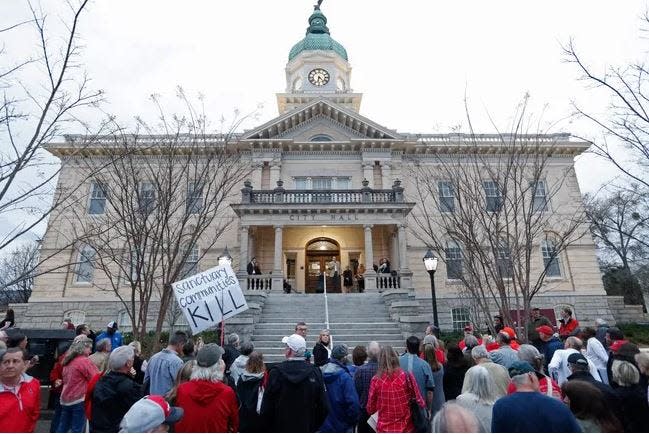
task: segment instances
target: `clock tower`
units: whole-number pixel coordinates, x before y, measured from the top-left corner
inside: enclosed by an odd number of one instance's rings
[[[320,9],[319,4],[314,7],[314,11],[308,20],[309,24],[304,38],[292,47],[286,68],[286,92],[277,94],[278,111],[282,114],[308,103],[315,99],[325,97],[336,103],[359,112],[362,94],[353,92],[350,85],[351,75],[351,69],[345,48],[331,37],[327,25],[327,19]]]

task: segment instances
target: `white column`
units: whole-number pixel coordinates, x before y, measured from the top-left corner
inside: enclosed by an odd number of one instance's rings
[[[414,292],[414,288],[412,284],[412,273],[409,267],[407,256],[407,233],[405,224],[400,224],[398,227],[399,255],[400,268],[399,269],[400,281],[401,289],[410,290]]]
[[[390,189],[392,186],[392,182],[391,167],[388,163],[383,163],[381,166],[382,180],[382,188],[385,189]]]
[[[401,260],[399,246],[398,229],[396,228],[391,234],[390,256],[391,266],[391,270],[395,270],[401,267]]]
[[[368,182],[369,180],[369,188],[374,188],[373,164],[369,162],[364,162],[363,165],[363,176]]]
[[[240,259],[239,257],[240,265],[239,270],[242,272],[247,272],[247,265],[249,261],[249,255],[248,251],[249,243],[249,227],[242,225],[240,229]]]
[[[282,273],[282,254],[283,232],[283,227],[279,225],[274,226],[275,232],[274,255],[273,273]]]
[[[282,257],[283,237],[283,227],[279,225],[274,226],[275,230],[274,257],[274,261],[272,275],[272,291],[277,292],[283,291]]]
[[[373,268],[373,250],[372,229],[373,225],[364,225],[365,256],[365,269],[366,267],[365,276],[365,290],[367,291],[376,290],[376,274]]]

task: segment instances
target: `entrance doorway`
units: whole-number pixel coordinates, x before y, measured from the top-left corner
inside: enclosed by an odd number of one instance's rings
[[[334,279],[330,277],[327,268],[328,264],[335,256],[340,263],[340,249],[338,244],[335,240],[328,238],[321,237],[312,240],[307,243],[306,250],[305,285],[305,293],[311,293],[322,292],[324,287],[324,277],[326,280],[327,292],[341,292],[340,285],[340,276],[336,289],[334,283]]]

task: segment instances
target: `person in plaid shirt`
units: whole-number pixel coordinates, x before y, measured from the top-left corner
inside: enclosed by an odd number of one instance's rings
[[[414,426],[410,412],[409,399],[414,396],[420,407],[425,408],[425,403],[416,385],[416,381],[411,373],[407,373],[400,368],[398,355],[391,346],[384,346],[379,355],[378,370],[376,375],[371,381],[369,395],[366,409],[368,414],[373,414],[378,411],[377,432],[414,432]],[[410,376],[410,382],[406,379]]]

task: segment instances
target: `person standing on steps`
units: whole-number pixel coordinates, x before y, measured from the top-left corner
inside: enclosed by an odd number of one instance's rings
[[[340,276],[341,266],[339,261],[338,261],[336,256],[333,256],[327,267],[330,273],[330,276],[333,280],[333,285],[332,292],[340,292]]]
[[[343,291],[344,293],[348,293],[352,292],[353,282],[353,274],[349,266],[348,265],[343,273]]]
[[[331,348],[330,331],[327,329],[322,329],[319,335],[318,341],[315,345],[313,349],[313,354],[314,362],[315,366],[319,367],[324,365],[328,362],[331,355]]]
[[[365,266],[362,264],[360,264],[357,270],[356,278],[358,290],[359,293],[363,293],[365,287],[364,282]]]
[[[295,329],[295,334],[299,335],[306,341],[307,336],[308,328],[305,322],[301,321],[296,324]],[[307,350],[306,349],[305,355],[305,359],[307,363],[310,363],[312,355],[311,351]]]

